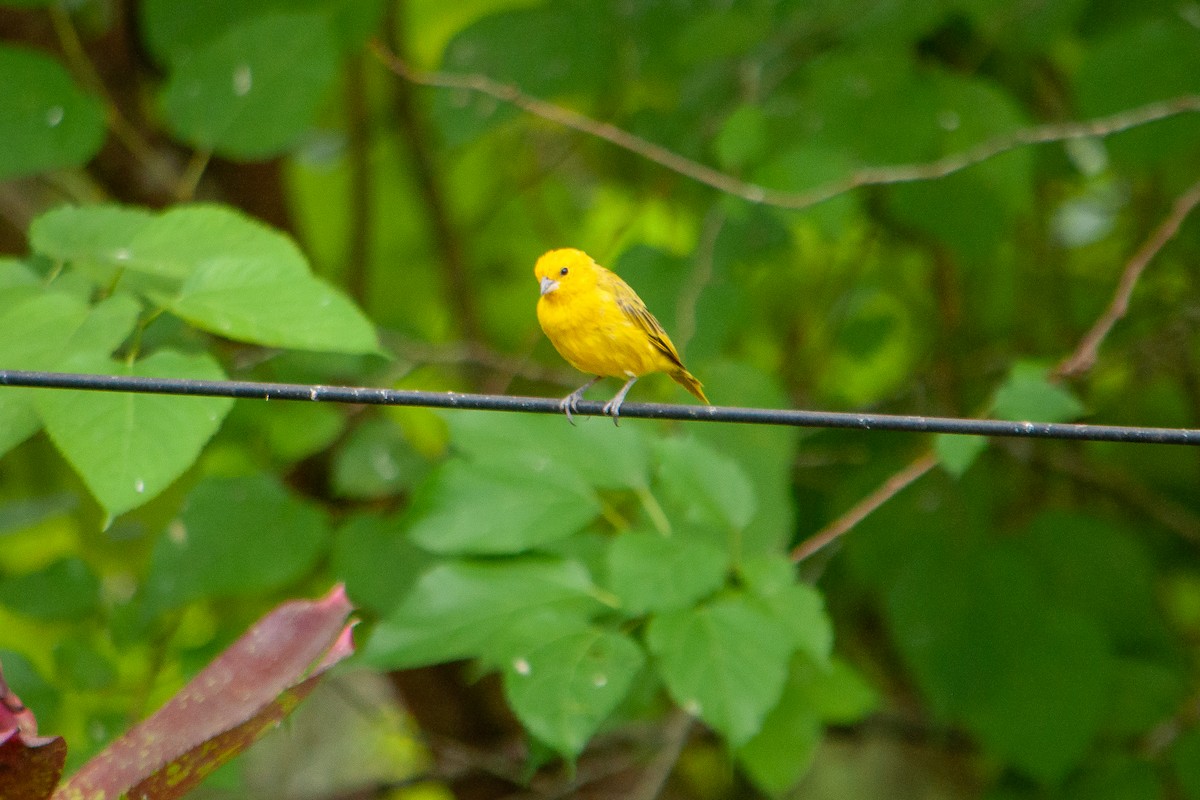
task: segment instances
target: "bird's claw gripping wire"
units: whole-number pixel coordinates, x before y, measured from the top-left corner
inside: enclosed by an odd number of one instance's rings
[[[602,378],[597,376],[584,385],[580,387],[561,400],[558,407],[565,413],[569,423],[575,425],[572,414],[578,410],[578,404],[582,398],[583,393]]]
[[[617,394],[608,402],[602,407],[602,413],[606,415],[611,415],[614,421],[614,425],[619,427],[619,411],[628,392],[637,379],[636,376],[630,378]]]

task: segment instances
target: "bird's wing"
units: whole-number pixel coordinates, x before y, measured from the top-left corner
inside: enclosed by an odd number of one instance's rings
[[[614,273],[606,271],[603,282],[612,293],[620,310],[646,334],[652,345],[674,364],[683,369],[682,361],[668,335],[634,290],[618,276]]]

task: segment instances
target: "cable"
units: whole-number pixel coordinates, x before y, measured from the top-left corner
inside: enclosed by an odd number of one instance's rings
[[[976,435],[1024,438],[1200,445],[1200,430],[875,414],[650,403],[623,404],[620,417],[810,427]],[[502,411],[561,415],[558,398],[544,398],[318,385],[207,380],[0,370],[0,386],[28,387],[271,400],[288,400]],[[577,409],[580,415],[602,416],[602,402],[582,401]]]

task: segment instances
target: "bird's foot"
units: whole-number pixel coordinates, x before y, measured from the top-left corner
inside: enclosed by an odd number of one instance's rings
[[[619,426],[619,411],[624,398],[615,398],[606,403],[602,408],[603,414],[612,416],[615,426]]]
[[[573,412],[577,411],[577,407],[582,395],[582,390],[577,390],[561,400],[558,407],[565,413],[569,423],[575,425],[573,418]]]

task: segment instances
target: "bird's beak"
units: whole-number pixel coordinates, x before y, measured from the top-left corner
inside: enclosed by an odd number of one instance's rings
[[[559,282],[554,280],[549,277],[543,277],[540,282],[540,294],[543,296],[553,291],[558,288]]]

